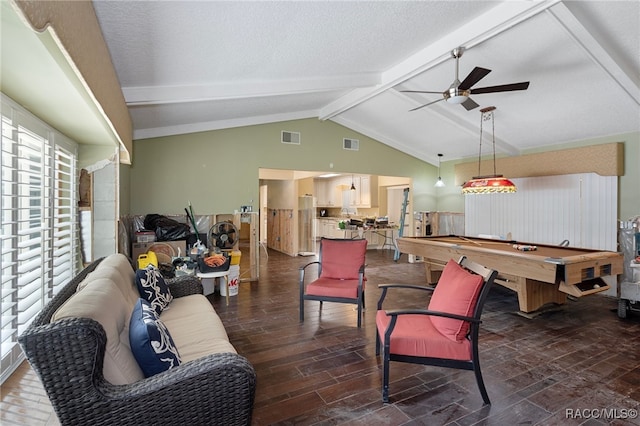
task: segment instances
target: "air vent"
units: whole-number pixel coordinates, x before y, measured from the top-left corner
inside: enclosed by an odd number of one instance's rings
[[[345,138],[343,140],[343,149],[347,150],[351,150],[358,151],[359,149],[359,140],[355,139],[351,139]]]
[[[300,134],[301,133],[297,132],[281,131],[281,141],[282,143],[291,144],[295,144],[299,145],[300,143]]]

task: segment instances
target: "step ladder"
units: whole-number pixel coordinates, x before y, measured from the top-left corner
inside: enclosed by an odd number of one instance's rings
[[[408,201],[409,188],[405,188],[403,192],[403,199],[401,211],[400,222],[398,233],[398,238],[403,236]],[[398,261],[401,255],[396,242],[395,246],[394,261]]]

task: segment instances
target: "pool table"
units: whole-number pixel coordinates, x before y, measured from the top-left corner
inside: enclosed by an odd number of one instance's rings
[[[474,261],[500,272],[495,282],[516,292],[518,296],[519,308],[522,313],[531,313],[550,303],[557,304],[565,304],[567,294],[579,297],[607,290],[611,287],[607,282],[614,283],[617,275],[623,272],[623,257],[622,253],[586,249],[471,237],[451,235],[427,237],[401,237],[397,239],[397,245],[400,252],[420,256],[424,259],[429,284],[436,283],[435,275],[449,259],[457,260],[463,255]],[[527,247],[536,249],[528,251],[519,250],[513,246]]]

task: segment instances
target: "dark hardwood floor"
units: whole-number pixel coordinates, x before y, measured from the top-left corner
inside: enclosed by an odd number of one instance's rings
[[[261,252],[260,282],[241,282],[238,296],[232,297],[228,307],[218,293],[208,296],[225,324],[231,343],[255,366],[258,381],[253,418],[253,425],[561,425],[640,424],[637,414],[640,404],[640,315],[622,321],[616,316],[616,299],[596,295],[570,301],[559,310],[545,313],[531,320],[515,314],[518,305],[515,294],[499,286],[494,287],[486,304],[481,331],[481,364],[492,405],[484,407],[472,372],[391,362],[390,404],[381,402],[381,364],[375,353],[375,310],[379,292],[376,284],[394,282],[423,284],[425,280],[424,265],[409,264],[405,255],[396,264],[391,250],[371,250],[367,252],[367,305],[362,328],[356,328],[356,313],[352,305],[326,303],[320,312],[318,302],[307,302],[305,323],[298,322],[298,267],[315,258],[311,257],[293,258],[270,250],[268,258]],[[25,363],[2,387],[2,424],[50,425],[58,423],[37,378]],[[426,301],[413,299],[408,293],[397,292],[388,296],[385,308],[425,305]],[[243,256],[241,271],[247,271],[248,256]]]

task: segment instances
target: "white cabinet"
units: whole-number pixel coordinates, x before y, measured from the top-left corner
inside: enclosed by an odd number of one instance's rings
[[[348,175],[330,179],[314,179],[314,189],[318,207],[360,207],[364,208],[377,207],[378,203],[378,193],[377,176],[363,175]],[[355,191],[350,190],[352,183],[356,187]]]
[[[340,202],[336,203],[335,196],[335,192],[334,187],[333,180],[329,179],[319,179],[314,181],[314,189],[318,207],[336,207],[340,206]]]
[[[317,219],[318,225],[317,234],[317,238],[328,237],[327,233],[328,229],[328,224],[329,224],[331,220],[329,219],[323,218],[319,218]]]
[[[344,231],[338,228],[339,219],[333,218],[317,218],[318,226],[318,232],[317,234],[318,238],[324,237],[327,238],[344,238]]]
[[[357,193],[359,204],[360,207],[372,207],[371,200],[371,176],[360,176],[360,189]]]
[[[376,207],[378,204],[378,193],[377,176],[362,175],[360,176],[354,176],[353,181],[355,187],[355,191],[351,191],[351,201],[350,205],[353,207],[358,207],[365,208]]]
[[[327,219],[323,220],[322,221],[322,237],[327,238],[331,238],[331,233],[333,220]]]

